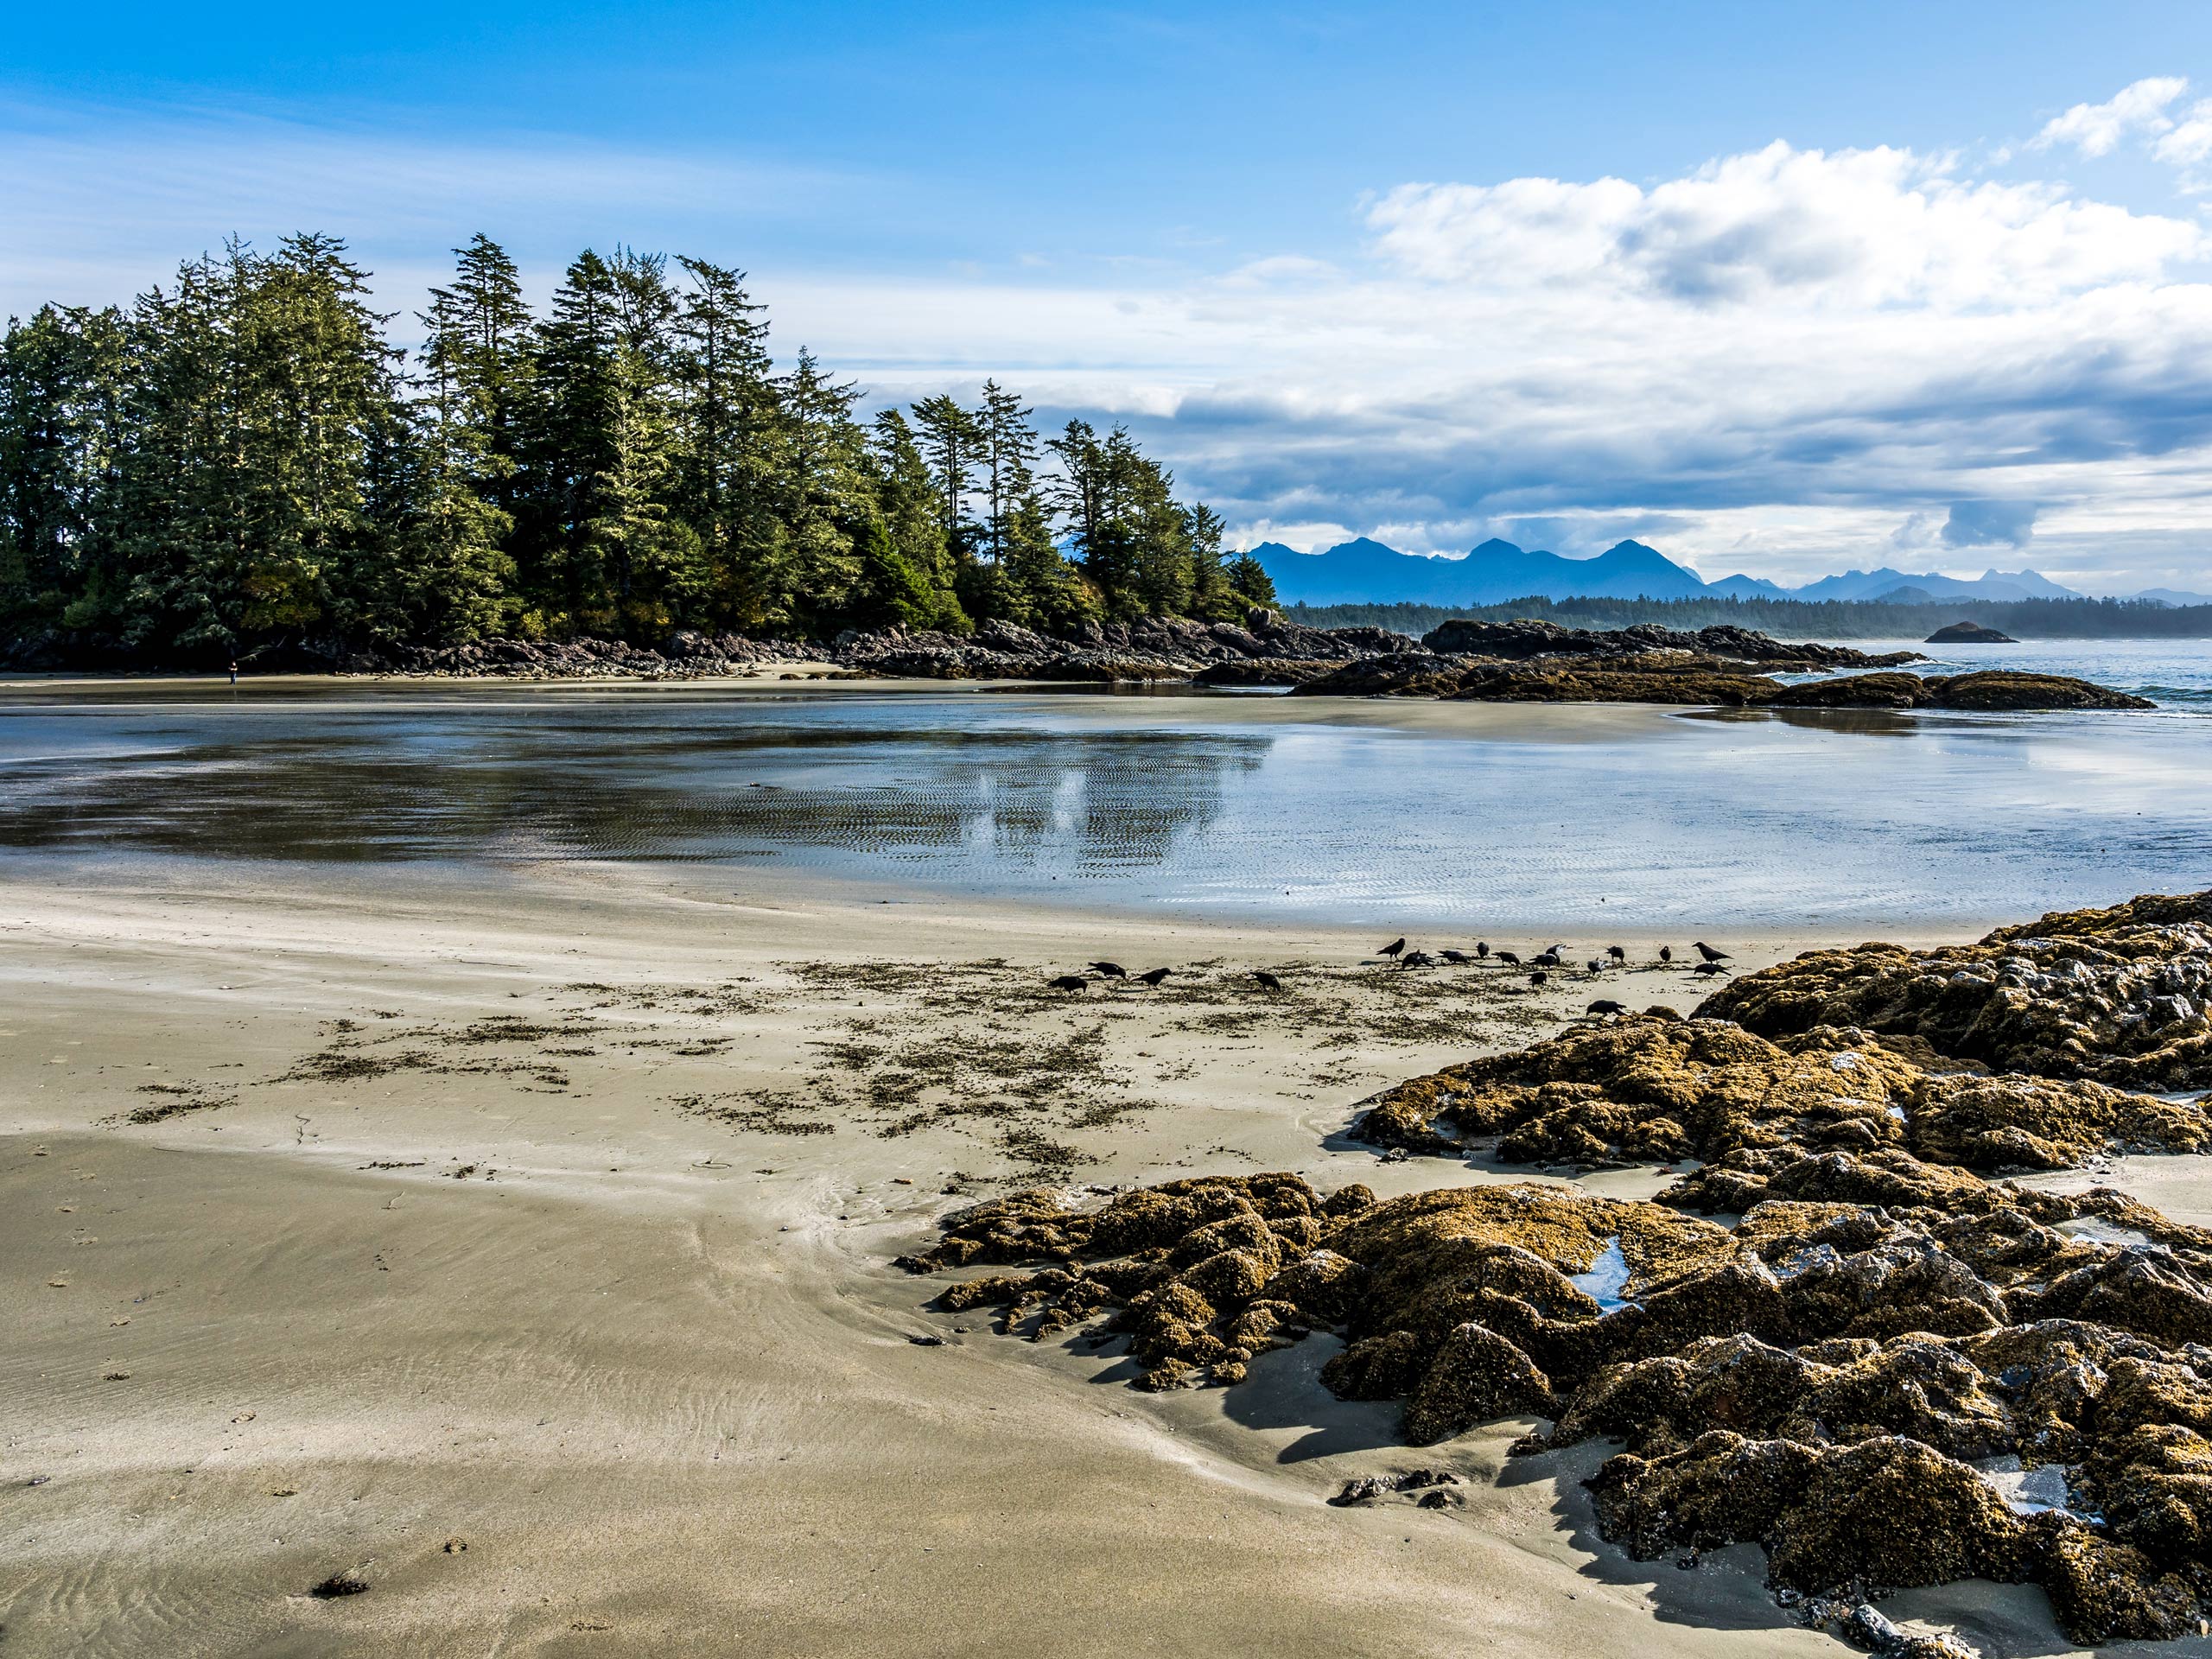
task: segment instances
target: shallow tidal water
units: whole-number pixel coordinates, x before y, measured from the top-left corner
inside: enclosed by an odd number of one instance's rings
[[[1505,928],[1603,924],[1611,931],[1961,925],[2212,884],[2212,715],[2179,708],[2130,715],[1754,714],[938,690],[275,683],[181,692],[156,683],[105,689],[17,690],[0,709],[0,855],[16,869],[91,859],[515,866],[541,861],[654,861],[777,871],[962,894],[1252,917]]]

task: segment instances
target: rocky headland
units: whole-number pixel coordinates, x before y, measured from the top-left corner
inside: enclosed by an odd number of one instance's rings
[[[1342,1398],[1398,1402],[1404,1442],[1433,1446],[1488,1421],[1535,1419],[1514,1451],[1529,1456],[1595,1440],[1618,1447],[1588,1481],[1600,1532],[1641,1560],[1757,1542],[1777,1596],[1810,1621],[1860,1637],[1891,1627],[1866,1604],[1888,1590],[1974,1578],[2039,1585],[2073,1641],[2196,1636],[2212,1614],[2212,1237],[2107,1185],[2060,1194],[2011,1179],[2126,1154],[2212,1148],[2212,1118],[2196,1092],[2212,1084],[2212,893],[2044,917],[1964,947],[1815,952],[1733,983],[1686,1019],[1667,1009],[1597,1016],[1549,1040],[1402,1083],[1362,1103],[1351,1132],[1391,1155],[1471,1156],[1565,1172],[1625,1163],[1683,1172],[1649,1202],[1599,1198],[1560,1183],[1458,1185],[1382,1200],[1357,1183],[1326,1195],[1293,1173],[1196,1178],[1083,1203],[1055,1190],[1025,1191],[945,1215],[937,1242],[899,1263],[915,1274],[989,1269],[944,1288],[938,1307],[1000,1310],[1000,1328],[1038,1340],[1090,1325],[1085,1345],[1125,1342],[1141,1389],[1239,1385],[1262,1354],[1328,1332],[1342,1343],[1320,1375]],[[1885,1652],[1955,1653],[1941,1640],[1898,1637]],[[1346,1493],[1370,1503],[1427,1479]]]

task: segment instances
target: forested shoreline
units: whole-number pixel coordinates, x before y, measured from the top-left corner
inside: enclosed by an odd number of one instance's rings
[[[480,234],[417,318],[420,345],[403,349],[342,240],[303,233],[265,255],[235,242],[122,307],[47,307],[9,325],[0,352],[0,652],[67,663],[186,666],[235,658],[299,663],[382,647],[594,638],[654,644],[683,629],[776,639],[824,639],[846,627],[918,626],[957,635],[994,620],[1057,632],[1146,616],[1238,619],[1274,594],[1256,561],[1223,554],[1219,517],[1175,495],[1173,478],[1118,428],[1102,433],[1080,420],[1044,436],[1014,393],[987,381],[979,408],[942,396],[860,419],[860,391],[800,349],[780,371],[742,272],[692,257],[586,251],[569,265],[543,315],[528,305],[514,261]]]

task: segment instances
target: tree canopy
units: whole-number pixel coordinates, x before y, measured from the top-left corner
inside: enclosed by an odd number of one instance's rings
[[[320,639],[365,645],[594,635],[653,643],[682,628],[806,638],[894,624],[961,632],[995,619],[1064,631],[1087,620],[1165,613],[1228,619],[1274,595],[1255,561],[1223,561],[1220,518],[1176,496],[1173,476],[1119,427],[1102,434],[1078,420],[1045,441],[1018,393],[988,380],[973,408],[944,393],[861,419],[860,391],[800,348],[780,367],[742,270],[622,248],[578,255],[541,314],[529,306],[513,260],[485,235],[462,247],[401,348],[341,240],[301,234],[265,254],[235,242],[120,308],[44,307],[0,340],[0,638],[43,631],[154,661],[211,659]]]

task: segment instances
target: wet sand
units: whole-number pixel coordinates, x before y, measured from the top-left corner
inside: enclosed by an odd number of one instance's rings
[[[1595,1541],[1572,1457],[1504,1462],[1510,1424],[1418,1452],[1395,1444],[1390,1407],[1337,1402],[1315,1381],[1327,1338],[1268,1357],[1241,1389],[1153,1397],[1123,1389],[1121,1363],[992,1334],[983,1317],[926,1312],[935,1286],[889,1267],[960,1194],[1280,1167],[1394,1192],[1496,1177],[1429,1160],[1389,1165],[1338,1136],[1352,1103],[1384,1081],[1550,1030],[1595,995],[1691,1007],[1702,985],[1656,967],[1528,991],[1516,976],[1472,969],[1400,976],[1360,962],[1380,936],[816,893],[716,898],[645,871],[573,866],[419,891],[364,872],[220,880],[204,868],[117,877],[79,892],[15,880],[0,893],[0,1650],[10,1654],[1052,1654],[1074,1652],[1590,1655],[1840,1653],[1830,1639],[1790,1627],[1761,1586],[1756,1551],[1639,1566]],[[1966,1585],[1911,1604],[2007,1652],[2063,1649],[2035,1592]],[[1442,1463],[1470,1477],[1465,1509],[1342,1510],[1321,1501],[1353,1476]],[[1161,992],[1043,993],[1041,980],[1096,956],[1185,970]],[[2156,1198],[2193,1221],[2212,1208],[2166,1166]],[[1659,1179],[1628,1170],[1588,1185],[1642,1197]],[[308,1588],[342,1573],[369,1590],[321,1601]],[[1777,938],[1739,952],[1746,968],[1809,942]],[[1285,975],[1280,1001],[1241,977],[1261,965]]]

